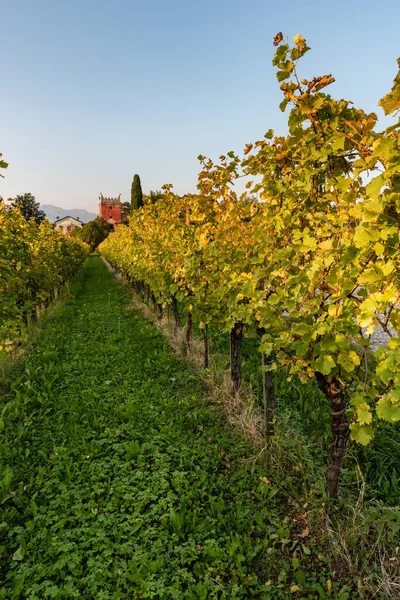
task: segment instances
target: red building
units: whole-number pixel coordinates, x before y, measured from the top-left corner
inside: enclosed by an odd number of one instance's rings
[[[102,194],[100,194],[99,199],[99,216],[108,222],[111,230],[113,230],[115,225],[121,223],[121,204],[120,195],[116,198],[104,198]]]

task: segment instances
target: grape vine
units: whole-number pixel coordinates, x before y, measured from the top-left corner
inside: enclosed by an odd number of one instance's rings
[[[77,270],[89,252],[87,246],[78,240],[55,231],[49,222],[45,221],[38,225],[33,220],[27,221],[17,209],[11,209],[0,201],[0,353],[11,352],[16,344],[25,339],[27,326],[31,320],[36,318],[36,309],[42,305],[46,305],[56,292]]]
[[[103,255],[139,287],[148,285],[159,304],[184,303],[188,313],[202,328],[213,322],[231,333],[231,341],[240,352],[240,337],[251,330],[259,334],[264,371],[283,365],[290,376],[298,376],[302,382],[314,377],[327,400],[331,417],[332,445],[326,480],[328,494],[336,496],[339,477],[349,438],[363,445],[369,444],[380,421],[400,421],[400,341],[395,332],[400,330],[400,292],[399,249],[400,175],[399,120],[382,131],[377,131],[377,116],[354,107],[351,101],[334,99],[325,90],[335,79],[330,75],[299,80],[298,63],[310,49],[302,36],[296,35],[292,47],[279,33],[273,43],[277,47],[273,61],[283,95],[280,110],[289,110],[287,136],[277,135],[270,129],[262,139],[246,146],[242,157],[230,151],[216,163],[200,154],[199,194],[177,197],[169,185],[164,187],[163,197],[133,213],[128,226],[121,226],[99,246]],[[396,76],[391,90],[379,103],[386,115],[396,115],[400,108],[400,74]],[[389,343],[372,354],[370,336],[378,325],[389,335]],[[268,433],[273,433],[273,391],[265,400]],[[242,178],[247,177],[246,191],[238,197],[234,185]],[[236,367],[231,370],[235,389],[241,384],[236,350]]]

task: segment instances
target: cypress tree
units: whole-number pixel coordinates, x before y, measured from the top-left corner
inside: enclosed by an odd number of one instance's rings
[[[131,212],[140,208],[143,206],[143,196],[140,179],[139,175],[135,173],[133,180],[131,188],[131,204],[130,206]]]

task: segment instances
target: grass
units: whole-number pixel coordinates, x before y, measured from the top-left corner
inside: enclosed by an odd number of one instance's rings
[[[3,382],[2,427],[0,449],[0,598],[33,600],[77,598],[91,600],[146,598],[204,600],[315,598],[343,600],[360,597],[353,564],[341,564],[331,552],[332,545],[324,529],[323,495],[302,488],[313,479],[312,466],[307,476],[292,469],[296,457],[312,465],[306,445],[292,431],[297,419],[282,419],[276,442],[287,451],[288,470],[282,470],[282,460],[268,469],[255,455],[255,449],[207,405],[200,372],[172,354],[163,336],[136,311],[127,310],[130,298],[97,256],[92,256],[72,283],[70,296],[50,315],[19,368]],[[287,488],[297,492],[298,497],[289,499]],[[374,597],[388,597],[377,592]],[[365,529],[367,542],[371,534]]]
[[[400,506],[400,423],[390,424],[380,423],[375,438],[369,446],[365,448],[353,443],[344,464],[344,485],[357,487],[360,469],[365,483],[364,494],[367,499],[379,499],[389,506]],[[324,466],[329,452],[331,436],[329,412],[326,405],[326,400],[314,380],[304,384],[294,377],[289,382],[285,370],[281,369],[274,373],[274,381],[276,393],[278,421],[290,419],[295,436],[304,436],[308,441],[314,462]],[[243,380],[254,396],[256,405],[262,407],[262,394],[260,360],[257,339],[244,338],[242,350],[242,368]],[[226,365],[229,369],[229,334],[211,328],[210,337],[213,350],[221,357],[225,357]]]
[[[257,461],[264,465],[270,477],[284,494],[292,512],[302,507],[307,509],[307,518],[318,535],[322,545],[343,578],[350,577],[357,585],[357,598],[398,598],[400,591],[400,554],[397,542],[400,529],[399,492],[399,472],[396,466],[400,459],[400,427],[395,425],[380,427],[374,440],[366,449],[353,443],[344,464],[341,479],[341,497],[338,503],[328,503],[329,510],[325,510],[324,478],[330,446],[330,421],[325,399],[313,380],[305,385],[293,378],[289,381],[283,369],[276,371],[274,375],[277,398],[277,418],[275,435],[267,444],[262,433],[261,386],[260,357],[255,339],[244,337],[242,351],[242,364],[243,384],[238,395],[232,396],[229,375],[229,339],[227,334],[210,327],[210,338],[213,351],[209,370],[203,371],[209,399],[214,407],[223,414],[225,422],[232,423],[239,432],[258,448]],[[183,329],[176,335],[170,322],[133,293],[132,306],[139,310],[163,333],[173,351],[180,357],[186,356],[185,336]],[[203,364],[202,331],[197,329],[189,357],[192,363],[200,369]],[[184,308],[180,307],[182,323],[184,321]]]

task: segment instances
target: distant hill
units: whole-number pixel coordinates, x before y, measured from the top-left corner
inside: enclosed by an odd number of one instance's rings
[[[46,214],[46,218],[51,222],[54,222],[58,218],[62,218],[66,216],[72,216],[80,219],[84,223],[88,222],[96,218],[98,214],[87,211],[83,209],[66,209],[52,205],[42,204],[44,205],[40,205],[40,209]]]

